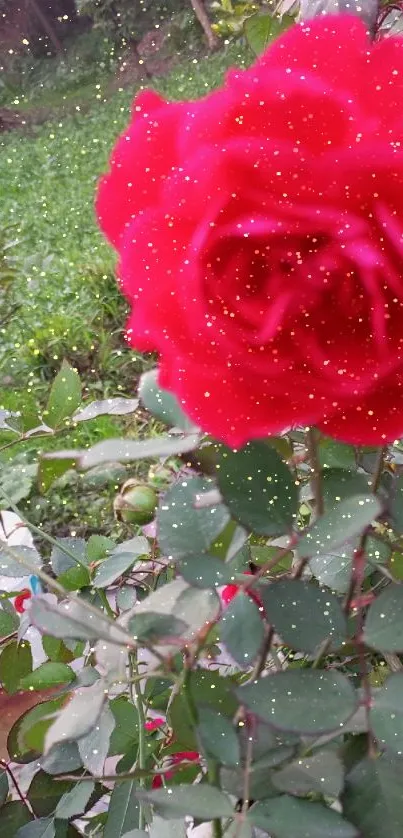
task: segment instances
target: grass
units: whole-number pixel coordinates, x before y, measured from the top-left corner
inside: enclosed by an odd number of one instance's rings
[[[97,82],[89,89],[87,82],[82,89],[86,112],[77,104],[72,114],[62,117],[56,112],[52,120],[28,133],[0,134],[0,230],[11,223],[13,227],[14,248],[13,281],[6,292],[9,310],[17,309],[9,321],[1,327],[0,370],[0,407],[16,410],[29,401],[42,404],[63,358],[67,358],[79,371],[85,385],[84,395],[90,399],[122,394],[133,395],[139,374],[151,361],[128,349],[122,339],[127,307],[116,287],[114,276],[114,255],[99,233],[93,211],[94,194],[98,177],[105,168],[112,145],[127,121],[134,90],[121,90],[107,96],[108,85]],[[113,529],[109,491],[107,525],[104,520],[105,492],[103,488],[98,510],[99,491],[89,487],[65,484],[62,493],[52,491],[50,499],[39,498],[35,490],[28,502],[31,513],[53,521],[59,532],[68,521],[84,516],[88,528],[91,517],[104,532]],[[219,83],[226,67],[248,61],[248,53],[234,45],[210,57],[178,66],[168,77],[156,80],[155,85],[167,98],[196,98]],[[123,431],[132,436],[151,431],[136,423],[104,418],[77,427],[61,440],[45,441],[47,447],[82,447],[106,437],[121,435]],[[80,90],[75,83],[70,89],[64,84],[58,89],[56,78],[55,88],[44,85],[41,96],[35,95],[35,107],[54,99],[73,96],[80,101]],[[30,462],[38,456],[37,442],[25,444],[24,455]],[[12,448],[7,450],[7,460],[17,453]]]
[[[93,379],[92,368],[103,374],[104,385],[108,384],[107,370],[113,376],[118,341],[111,334],[111,327],[119,329],[124,321],[124,307],[113,278],[114,256],[100,235],[94,218],[93,203],[97,180],[107,163],[108,155],[117,135],[126,124],[134,90],[122,90],[106,100],[102,89],[94,88],[89,110],[83,115],[78,106],[74,114],[59,121],[47,123],[32,136],[23,136],[15,132],[3,136],[0,148],[0,188],[2,203],[0,221],[14,221],[19,238],[18,253],[20,272],[12,292],[13,300],[21,306],[14,322],[3,331],[2,362],[10,376],[33,376],[36,386],[53,375],[64,354]],[[160,80],[156,85],[168,98],[197,97],[219,82],[226,67],[243,57],[235,47],[185,67],[178,68],[167,78]],[[130,353],[134,368],[137,362],[134,353]]]

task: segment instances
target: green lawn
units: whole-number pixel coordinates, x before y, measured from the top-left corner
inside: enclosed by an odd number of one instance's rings
[[[139,375],[146,365],[155,363],[126,348],[122,334],[127,308],[116,286],[114,276],[114,254],[101,237],[94,218],[93,203],[97,180],[107,163],[108,155],[116,137],[127,121],[134,90],[123,90],[107,97],[102,86],[86,85],[81,90],[74,85],[74,112],[65,116],[58,106],[51,121],[25,134],[14,132],[0,136],[0,294],[2,290],[2,240],[18,242],[7,252],[15,257],[15,271],[8,293],[8,305],[18,306],[12,320],[1,327],[0,366],[0,408],[17,410],[29,402],[43,403],[62,360],[66,357],[78,370],[84,383],[84,394],[91,399],[119,395],[133,395]],[[112,514],[113,483],[108,475],[92,485],[84,476],[54,487],[47,498],[40,497],[34,485],[22,505],[31,519],[60,535],[72,531],[112,531],[114,526]],[[68,430],[60,438],[28,441],[17,449],[13,446],[0,453],[0,459],[7,464],[17,455],[22,464],[36,461],[41,448],[83,447],[109,436],[150,434],[154,429],[143,419],[103,417]],[[170,76],[156,81],[155,86],[169,98],[193,98],[201,95],[220,82],[226,67],[251,60],[248,52],[233,45],[209,58],[191,62],[176,69]],[[57,101],[57,83],[53,89],[46,85],[41,94],[35,92],[35,107],[47,107]],[[70,97],[63,85],[59,104]],[[0,435],[0,448],[9,438],[3,431]]]
[[[109,152],[117,135],[125,125],[134,91],[124,90],[105,100],[102,88],[93,86],[91,102],[86,86],[85,113],[78,104],[74,113],[45,124],[31,136],[22,136],[16,132],[2,135],[0,147],[0,225],[15,222],[19,243],[15,249],[21,274],[13,283],[12,300],[21,306],[13,322],[3,333],[0,363],[8,374],[24,382],[30,373],[37,387],[54,373],[64,355],[75,363],[91,383],[116,389],[123,356],[116,356],[117,345],[127,355],[120,338],[110,333],[124,323],[124,304],[116,290],[113,277],[114,257],[98,232],[93,213],[93,202],[97,179],[106,165]],[[233,46],[215,55],[180,68],[156,85],[167,97],[198,97],[219,82],[227,66],[245,60],[245,54]],[[138,369],[139,363],[131,352],[123,362]],[[124,379],[129,379],[126,365]]]

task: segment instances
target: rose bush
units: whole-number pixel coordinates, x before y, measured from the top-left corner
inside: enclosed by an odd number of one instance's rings
[[[251,69],[231,71],[223,87],[197,102],[167,103],[155,92],[145,91],[135,99],[131,122],[112,153],[109,173],[101,180],[96,208],[103,231],[118,251],[121,288],[133,307],[127,330],[130,342],[139,349],[160,352],[160,384],[176,395],[191,418],[206,431],[234,446],[296,425],[317,424],[326,434],[357,444],[384,443],[403,432],[402,300],[403,210],[401,197],[403,188],[403,42],[396,37],[372,45],[360,20],[349,16],[316,19],[294,27],[272,45]]]

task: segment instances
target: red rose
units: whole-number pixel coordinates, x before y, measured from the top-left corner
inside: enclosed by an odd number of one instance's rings
[[[158,717],[145,722],[144,726],[145,730],[149,732],[153,732],[158,729],[165,725],[165,721],[162,717]]]
[[[22,589],[20,593],[15,597],[14,602],[14,607],[17,613],[23,614],[25,610],[25,604],[32,596],[32,592],[28,589]]]
[[[224,606],[228,606],[237,594],[240,589],[240,586],[236,584],[228,584],[221,590],[220,595],[221,600]],[[263,608],[263,603],[258,593],[252,588],[246,591],[250,598],[259,606],[257,607]],[[249,571],[245,571],[243,575],[254,575]]]
[[[316,424],[326,433],[353,443],[382,443],[403,433],[403,109],[403,40],[389,38],[372,45],[359,18],[325,16],[294,27],[274,43],[251,69],[231,72],[222,88],[197,102],[167,103],[154,92],[142,93],[135,101],[131,123],[113,152],[109,174],[101,181],[96,205],[101,227],[119,252],[119,274],[122,288],[133,308],[128,328],[129,341],[139,349],[160,351],[160,384],[174,393],[197,425],[235,447],[250,439],[278,432],[291,425]]]
[[[172,765],[178,765],[184,761],[189,762],[199,762],[200,756],[198,752],[179,752],[170,756],[170,761]],[[155,774],[152,780],[152,788],[154,789],[162,787],[163,783],[162,776],[159,774]],[[173,779],[172,778],[174,775],[174,770],[167,769],[163,774],[165,780]]]

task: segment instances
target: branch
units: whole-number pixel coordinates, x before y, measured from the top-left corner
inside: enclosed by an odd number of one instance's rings
[[[198,20],[205,34],[209,49],[212,51],[217,47],[218,41],[214,33],[202,0],[190,0],[193,9],[196,17]]]

